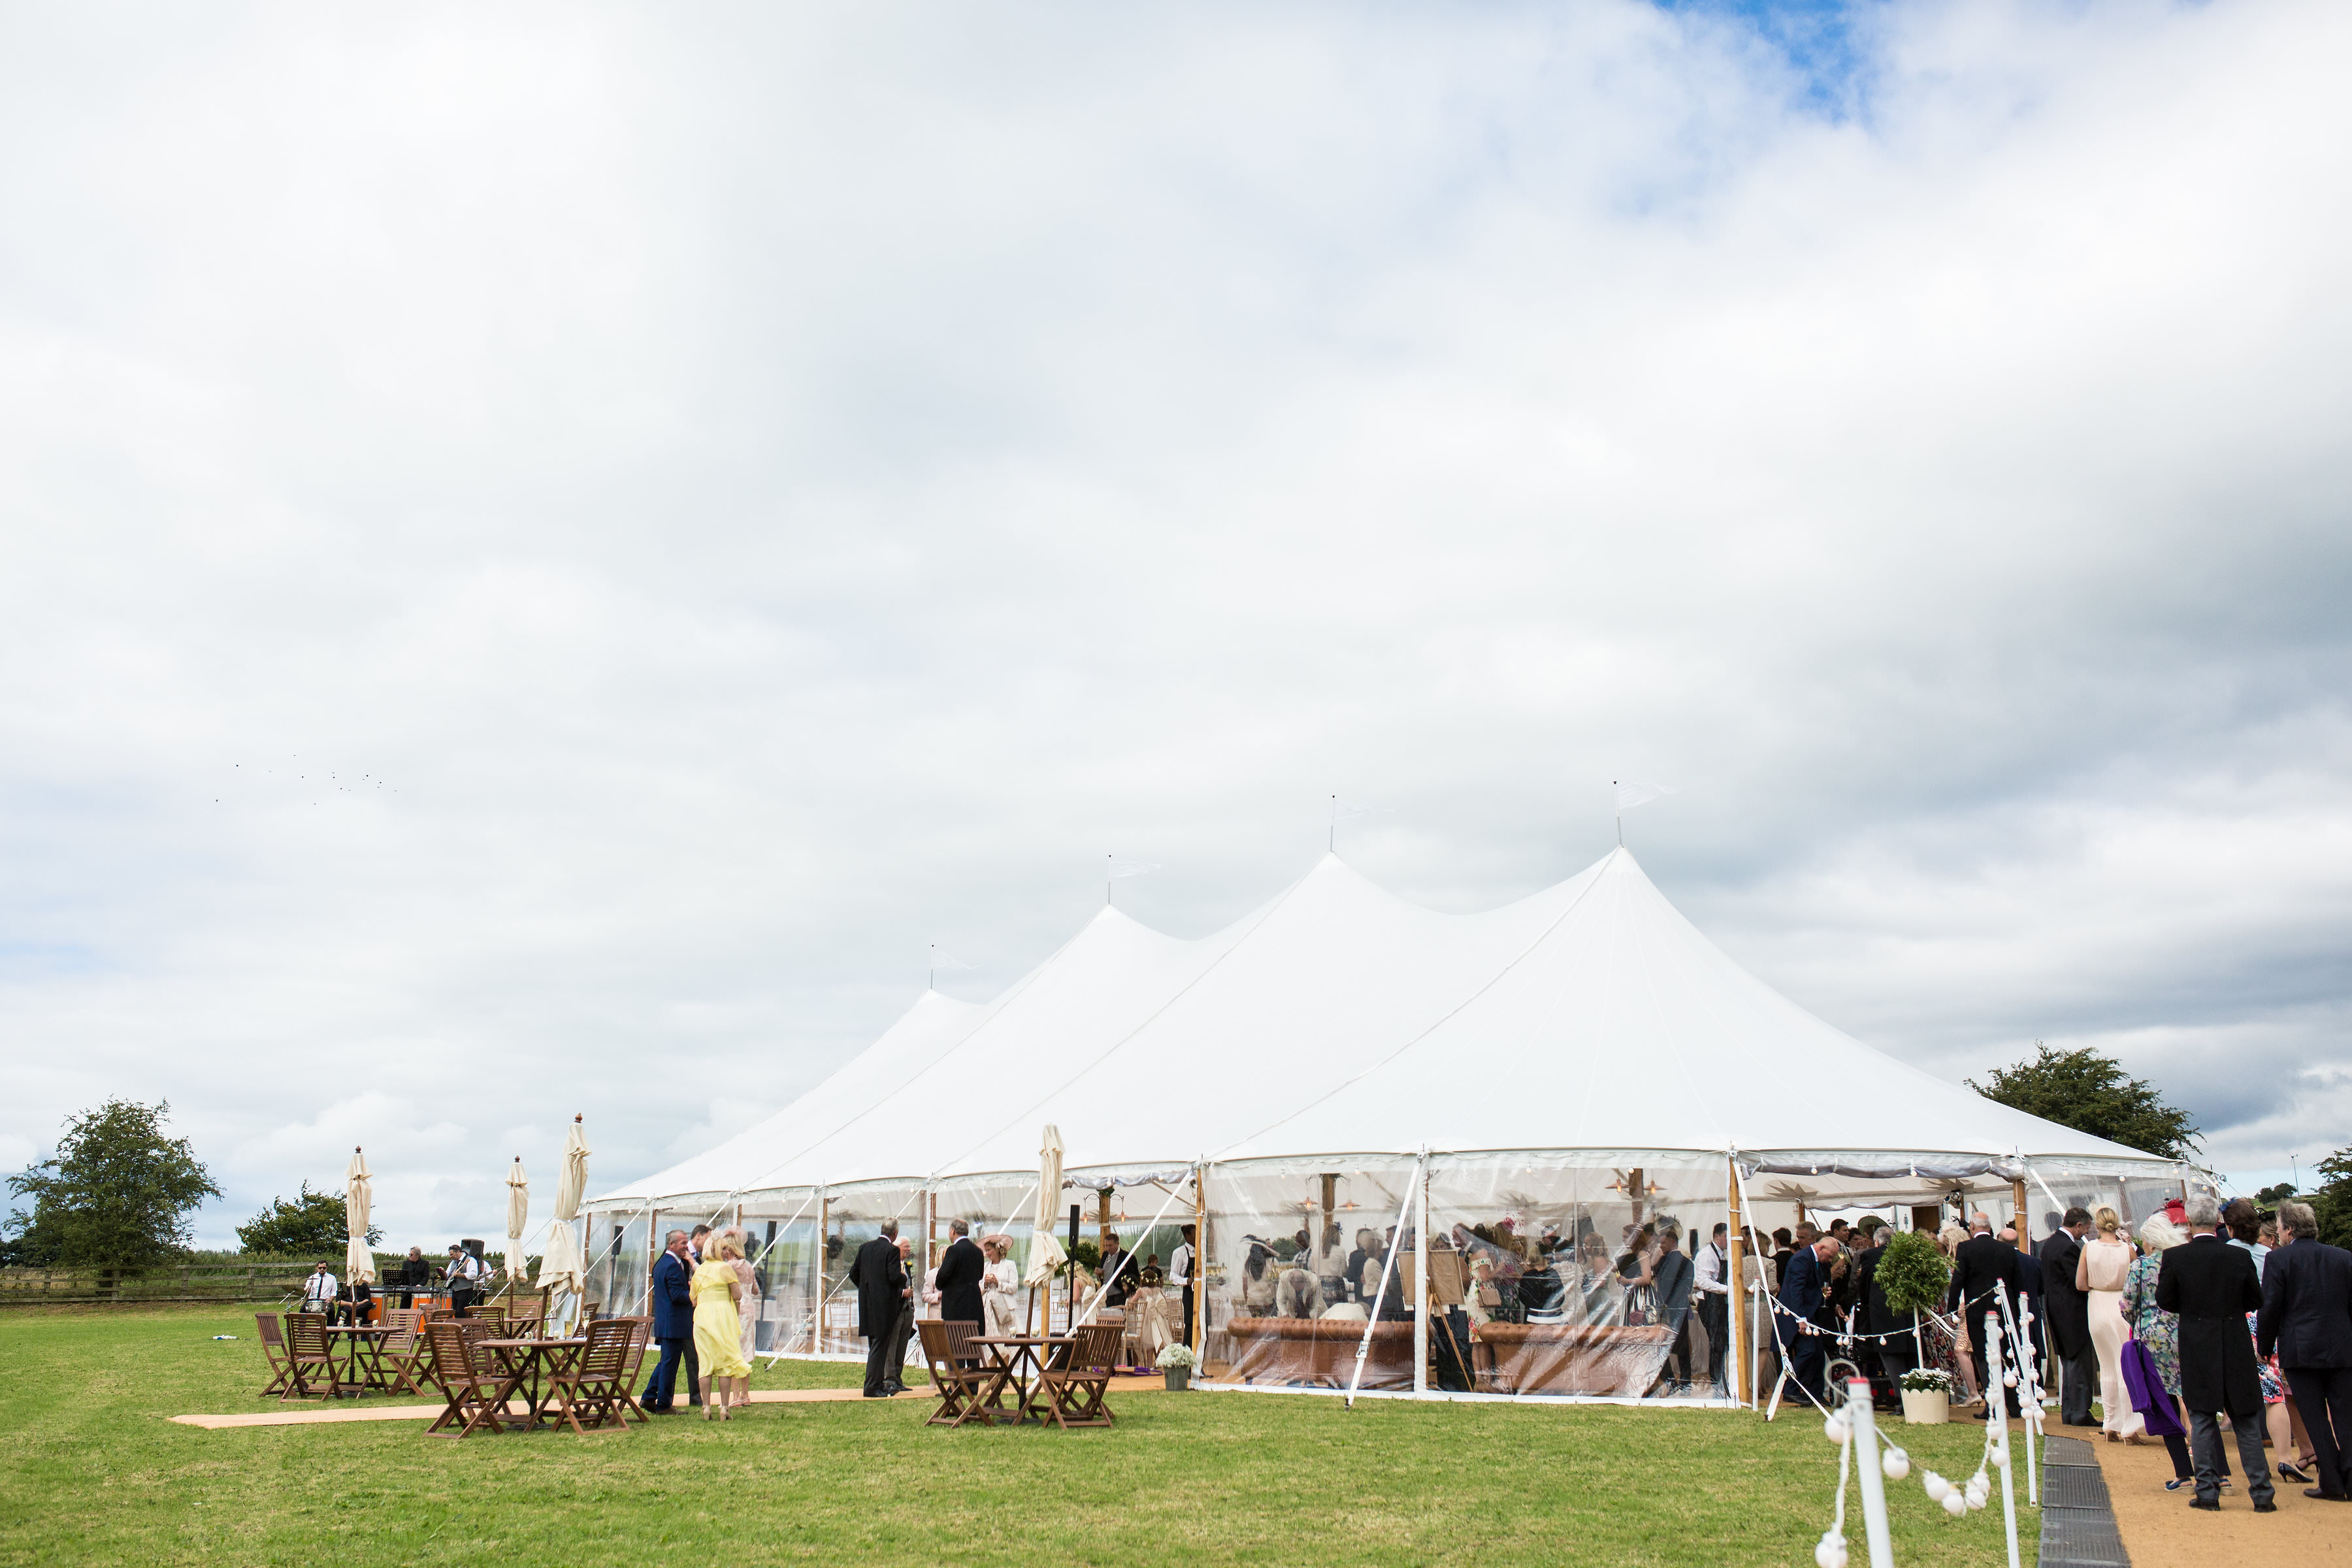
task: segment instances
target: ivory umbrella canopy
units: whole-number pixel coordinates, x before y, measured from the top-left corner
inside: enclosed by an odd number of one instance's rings
[[[509,1280],[520,1280],[527,1271],[522,1248],[522,1238],[528,1221],[529,1201],[528,1179],[519,1154],[514,1160],[507,1180],[509,1194],[507,1220],[508,1231],[506,1270]]]
[[[373,1259],[368,1238],[372,1208],[372,1176],[362,1148],[356,1145],[346,1173],[347,1247],[345,1262],[346,1284],[373,1283],[375,1279]]]
[[[580,1293],[585,1270],[584,1258],[575,1226],[586,1182],[588,1149],[581,1117],[576,1115],[567,1135],[551,1216],[551,1236],[535,1281],[540,1288]]]
[[[1063,1183],[1064,1143],[1057,1126],[1050,1123],[1044,1128],[1034,1215],[1034,1229],[1024,1283],[1032,1287],[1045,1283],[1067,1258],[1053,1233],[1058,1214]]]

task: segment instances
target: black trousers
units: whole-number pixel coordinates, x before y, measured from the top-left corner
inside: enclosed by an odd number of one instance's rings
[[[1182,1325],[1181,1330],[1182,1342],[1191,1347],[1193,1341],[1194,1299],[1193,1286],[1187,1284],[1181,1289]]]
[[[698,1355],[693,1339],[690,1333],[684,1342],[684,1355],[689,1405],[699,1405],[702,1402],[700,1392],[701,1386]]]
[[[1899,1333],[1889,1336],[1875,1346],[1881,1374],[1895,1385],[1896,1401],[1900,1401],[1900,1386],[1902,1376],[1917,1365],[1917,1352],[1909,1333]]]
[[[1697,1310],[1708,1342],[1707,1370],[1710,1385],[1717,1389],[1725,1386],[1725,1374],[1728,1348],[1728,1298],[1709,1293],[1702,1298]]]
[[[2096,1346],[2086,1337],[2078,1353],[2062,1356],[2063,1382],[2061,1395],[2062,1409],[2061,1419],[2063,1424],[2085,1426],[2092,1424],[2091,1407],[2100,1377]]]
[[[2283,1372],[2316,1458],[2320,1490],[2334,1495],[2344,1494],[2352,1484],[2346,1472],[2346,1445],[2352,1440],[2352,1367],[2283,1368]]]
[[[453,1315],[458,1318],[468,1317],[470,1309],[478,1298],[478,1293],[469,1287],[453,1286],[450,1291]]]
[[[892,1352],[887,1371],[887,1382],[893,1386],[903,1386],[908,1348],[917,1333],[915,1304],[910,1300],[901,1305],[898,1311],[892,1337]]]
[[[2220,1480],[2229,1474],[2217,1412],[2189,1411],[2188,1423],[2195,1468],[2197,1496],[2203,1500],[2218,1500]],[[2252,1416],[2233,1416],[2233,1428],[2242,1465],[2247,1476],[2249,1499],[2258,1502],[2271,1500],[2274,1489],[2263,1449],[2264,1421],[2259,1412]]]
[[[877,1325],[878,1331],[869,1334],[864,1391],[867,1395],[878,1395],[886,1392],[886,1384],[894,1379],[897,1370],[889,1366],[891,1354],[900,1342],[896,1333],[894,1325]]]

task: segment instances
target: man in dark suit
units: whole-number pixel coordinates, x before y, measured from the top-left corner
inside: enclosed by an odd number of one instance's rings
[[[652,1279],[653,1336],[658,1350],[658,1360],[641,1395],[641,1403],[650,1414],[672,1413],[677,1375],[687,1342],[692,1336],[692,1301],[688,1281],[687,1256],[688,1236],[684,1230],[673,1230],[666,1237],[666,1250],[656,1262]]]
[[[2347,1445],[2352,1445],[2352,1252],[2320,1243],[2312,1205],[2289,1200],[2279,1205],[2278,1223],[2289,1240],[2268,1255],[2262,1272],[2263,1303],[2258,1322],[2258,1354],[2266,1358],[2275,1353],[2317,1458],[2320,1486],[2306,1489],[2305,1496],[2352,1502],[2352,1475],[2347,1475]]]
[[[1673,1391],[1686,1392],[1694,1377],[1690,1304],[1696,1268],[1692,1259],[1681,1249],[1682,1229],[1673,1218],[1661,1217],[1656,1223],[1662,1251],[1654,1274],[1654,1291],[1661,1323],[1672,1331],[1670,1359],[1674,1367]]]
[[[1984,1324],[1987,1310],[2001,1320],[2001,1292],[2013,1314],[2022,1288],[2022,1257],[2012,1245],[2001,1242],[1993,1233],[1989,1215],[1980,1212],[1970,1215],[1971,1237],[1956,1249],[1954,1269],[1946,1298],[1947,1311],[1961,1310],[1966,1323],[1978,1384],[1986,1391],[1988,1420],[1994,1410],[1994,1395],[2005,1394],[2006,1415],[2013,1417],[2021,1415],[2015,1388],[2000,1389],[1990,1383]]]
[[[985,1321],[981,1281],[987,1265],[980,1248],[969,1239],[969,1222],[957,1218],[950,1223],[950,1242],[942,1255],[933,1280],[940,1297],[940,1317],[943,1321],[980,1324]]]
[[[1891,1308],[1876,1273],[1893,1233],[1889,1227],[1880,1226],[1870,1238],[1872,1245],[1857,1258],[1858,1327],[1864,1335],[1876,1336],[1867,1342],[1867,1350],[1875,1353],[1881,1376],[1895,1386],[1895,1397],[1899,1403],[1901,1377],[1917,1363],[1917,1348],[1912,1333],[1916,1324],[1916,1312]]]
[[[2064,1212],[2062,1227],[2044,1239],[2040,1248],[2039,1266],[2047,1329],[2062,1367],[2062,1424],[2092,1426],[2091,1402],[2099,1379],[2096,1348],[2089,1334],[2086,1296],[2075,1288],[2083,1238],[2093,1220],[2086,1208],[2075,1206]]]
[[[908,1300],[907,1280],[897,1241],[898,1222],[894,1218],[885,1222],[878,1236],[862,1246],[853,1260],[848,1278],[858,1292],[860,1331],[869,1343],[864,1390],[865,1397],[887,1397],[902,1369],[887,1365],[892,1349],[900,1342],[896,1332],[900,1304]]]
[[[1800,1322],[1819,1325],[1827,1308],[1829,1283],[1826,1262],[1839,1249],[1835,1241],[1824,1236],[1810,1246],[1791,1252],[1781,1276],[1780,1300],[1788,1312],[1774,1314],[1789,1378],[1817,1402],[1822,1399],[1828,1340],[1821,1334],[1805,1332]]]
[[[2198,1492],[2191,1507],[2218,1511],[2221,1457],[2219,1413],[2230,1413],[2255,1512],[2274,1511],[2273,1486],[2263,1451],[2263,1409],[2253,1344],[2245,1331],[2245,1314],[2262,1308],[2263,1293],[2251,1254],[2226,1243],[2219,1237],[2219,1204],[2206,1194],[2185,1205],[2191,1241],[2163,1252],[2156,1300],[2160,1310],[2177,1314],[2182,1401],[2189,1413]]]

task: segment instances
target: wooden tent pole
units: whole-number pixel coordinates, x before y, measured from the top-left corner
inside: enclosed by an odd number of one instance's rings
[[[2032,1248],[2027,1206],[2028,1197],[2026,1182],[2021,1177],[2011,1179],[2012,1199],[2017,1228],[2016,1245],[2019,1252],[2031,1255]]]
[[[1207,1297],[1205,1269],[1208,1244],[1205,1196],[1205,1166],[1204,1163],[1195,1166],[1195,1219],[1193,1249],[1189,1277],[1192,1282],[1194,1303],[1192,1328],[1192,1346],[1199,1360],[1205,1364],[1206,1353],[1205,1319]]]
[[[1748,1401],[1751,1372],[1742,1342],[1740,1319],[1746,1307],[1744,1272],[1744,1227],[1746,1223],[1736,1157],[1730,1162],[1728,1194],[1728,1242],[1726,1258],[1727,1351],[1733,1364],[1731,1390],[1736,1400],[1744,1405]]]

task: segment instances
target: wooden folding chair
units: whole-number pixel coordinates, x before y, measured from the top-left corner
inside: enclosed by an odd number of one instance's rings
[[[633,1325],[619,1320],[603,1320],[589,1325],[587,1343],[571,1363],[550,1375],[549,1385],[555,1418],[568,1423],[576,1433],[586,1434],[578,1415],[584,1410],[593,1427],[626,1429],[626,1417],[622,1412],[622,1382],[627,1375]]]
[[[286,1387],[279,1398],[338,1397],[341,1392],[339,1372],[326,1331],[327,1318],[320,1313],[287,1313],[283,1320],[287,1362]],[[326,1386],[321,1395],[316,1385],[322,1372]]]
[[[429,1342],[423,1330],[433,1315],[429,1309],[390,1309],[385,1313],[385,1323],[392,1331],[380,1344],[380,1357],[384,1369],[394,1381],[391,1392],[421,1394],[433,1381],[429,1363]]]
[[[507,1379],[501,1372],[482,1370],[473,1341],[462,1323],[455,1320],[433,1321],[428,1330],[436,1380],[447,1400],[444,1412],[426,1428],[427,1434],[464,1437],[484,1424],[494,1433],[506,1430],[499,1418],[500,1392]],[[457,1431],[446,1430],[454,1421],[459,1424]]]
[[[634,1413],[640,1422],[650,1424],[650,1415],[644,1409],[637,1397],[639,1371],[651,1340],[652,1319],[648,1314],[594,1321],[626,1323],[631,1329],[625,1368],[621,1376],[619,1389],[621,1409]]]
[[[1119,1348],[1120,1330],[1117,1325],[1090,1324],[1080,1327],[1071,1340],[1055,1347],[1051,1360],[1041,1373],[1037,1384],[1048,1402],[1044,1418],[1063,1428],[1111,1426],[1116,1419],[1107,1404],[1108,1384],[1112,1375]]]
[[[916,1322],[933,1387],[940,1405],[926,1424],[957,1426],[972,1418],[986,1420],[988,1415],[979,1413],[979,1395],[982,1385],[993,1380],[993,1370],[982,1368],[978,1349],[968,1342],[981,1327],[975,1322],[919,1320]]]
[[[281,1396],[289,1385],[290,1363],[278,1313],[257,1312],[256,1316],[257,1331],[271,1376],[271,1382],[261,1393],[261,1397]]]

